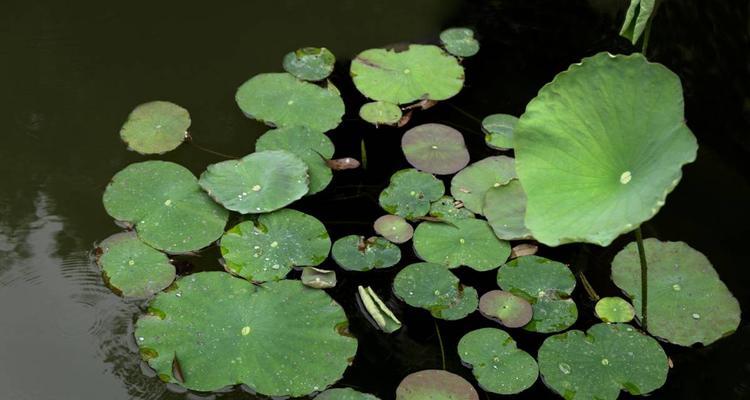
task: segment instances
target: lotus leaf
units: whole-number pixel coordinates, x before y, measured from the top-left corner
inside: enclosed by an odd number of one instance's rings
[[[526,196],[521,184],[516,178],[505,185],[491,188],[485,193],[483,213],[498,238],[506,240],[518,240],[531,238],[531,233],[525,225],[524,220],[526,208]]]
[[[386,333],[391,333],[401,328],[401,323],[398,319],[382,300],[377,295],[368,285],[368,287],[358,286],[359,299],[365,311],[374,322],[376,327]]]
[[[496,321],[509,328],[518,328],[527,325],[532,319],[533,309],[530,303],[523,298],[508,292],[497,290],[492,290],[481,296],[479,304],[480,313],[487,318]]]
[[[491,148],[499,150],[507,150],[513,148],[513,135],[515,127],[518,121],[518,118],[514,116],[505,114],[494,114],[486,117],[482,120],[482,129],[485,134],[485,143]]]
[[[508,259],[510,252],[510,245],[506,242],[497,238],[486,221],[477,219],[459,219],[450,223],[428,222],[422,222],[415,231],[413,240],[415,252],[423,260],[453,268],[460,266],[467,266],[478,271],[486,271],[496,268]]]
[[[188,137],[188,129],[191,123],[190,115],[187,110],[173,103],[164,101],[154,101],[139,105],[131,112],[120,131],[120,136],[130,149],[142,154],[159,154],[167,152],[176,148]]]
[[[320,269],[313,267],[304,267],[302,270],[301,278],[302,283],[307,286],[318,289],[322,289],[331,288],[336,286],[337,280],[335,271]]]
[[[351,271],[367,271],[373,269],[380,269],[392,267],[398,263],[401,257],[401,251],[396,245],[383,238],[377,237],[372,237],[367,239],[363,236],[355,235],[349,235],[339,239],[333,244],[332,253],[333,259],[341,268]]]
[[[440,40],[447,51],[455,56],[462,57],[469,57],[475,55],[479,50],[479,43],[474,37],[474,31],[468,28],[450,28],[440,33]]]
[[[336,59],[332,52],[325,48],[305,47],[289,53],[285,55],[282,63],[285,70],[299,79],[310,81],[317,81],[325,79],[332,73]]]
[[[398,105],[381,101],[374,102],[370,102],[363,105],[360,109],[359,114],[362,119],[372,124],[379,125],[396,125],[401,119],[403,115],[401,109]]]
[[[454,221],[462,219],[475,218],[475,214],[464,207],[462,202],[456,200],[450,196],[444,196],[431,204],[430,208],[429,215],[442,221],[451,223]]]
[[[389,186],[380,193],[379,202],[382,208],[392,214],[401,216],[408,219],[414,219],[426,215],[429,211],[431,202],[438,200],[444,193],[445,189],[443,183],[431,174],[417,171],[416,169],[406,169],[395,172],[391,177]]]
[[[440,175],[453,174],[464,168],[469,162],[469,154],[462,134],[454,128],[445,125],[433,123],[419,125],[410,129],[402,136],[401,145],[402,150],[409,164],[419,170]]]
[[[404,243],[411,239],[414,231],[412,226],[402,217],[394,215],[385,215],[380,217],[375,221],[374,226],[375,232],[381,235],[386,239],[394,243]]]
[[[380,400],[379,398],[373,395],[356,391],[356,390],[349,388],[332,388],[334,389],[329,389],[319,394],[315,398],[315,400]]]
[[[606,297],[600,299],[595,306],[595,312],[598,318],[607,323],[626,323],[633,320],[635,313],[633,306],[625,300],[619,297]]]
[[[514,162],[513,158],[505,156],[493,156],[481,160],[470,165],[454,176],[451,182],[451,193],[454,198],[463,202],[465,208],[480,215],[483,211],[485,194],[490,188],[499,187],[506,184],[516,177]]]
[[[396,393],[396,400],[479,400],[478,394],[472,385],[463,378],[450,372],[442,370],[424,370],[410,374],[403,379],[397,388]]]
[[[442,265],[431,263],[414,263],[399,271],[394,280],[393,287],[395,295],[411,306],[426,309],[436,318],[454,320],[462,318],[475,310],[478,304],[477,293],[473,288],[462,286],[457,277]]]
[[[650,19],[655,8],[656,0],[631,0],[628,10],[627,10],[624,22],[620,32],[620,35],[630,40],[633,45],[636,44],[650,22]]]
[[[175,277],[175,269],[166,255],[142,242],[134,232],[123,232],[111,236],[100,243],[98,247],[97,263],[103,271],[104,279],[112,289],[126,297],[147,297],[159,292],[171,284]]]

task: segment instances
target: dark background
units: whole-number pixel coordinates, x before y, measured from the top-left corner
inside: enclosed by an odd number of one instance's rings
[[[0,321],[0,398],[8,400],[254,398],[241,391],[209,396],[171,392],[140,363],[132,338],[132,325],[145,303],[121,300],[104,287],[90,253],[95,243],[118,230],[101,206],[101,194],[110,177],[128,164],[148,158],[127,151],[116,133],[129,112],[138,103],[158,99],[174,101],[191,111],[194,143],[238,157],[248,153],[265,127],[243,117],[233,101],[235,88],[254,74],[281,70],[281,57],[289,51],[307,45],[329,47],[340,59],[332,79],[341,90],[348,108],[344,123],[330,134],[337,147],[336,156],[359,156],[359,140],[364,137],[369,148],[369,170],[337,173],[331,188],[294,206],[323,220],[334,239],[351,233],[371,234],[371,222],[382,213],[375,200],[392,172],[407,166],[398,146],[402,129],[375,129],[356,117],[362,99],[348,79],[348,61],[361,50],[401,42],[435,42],[440,31],[449,26],[473,26],[483,46],[479,54],[465,61],[467,85],[457,97],[417,116],[412,123],[441,122],[462,129],[475,161],[492,153],[484,146],[477,119],[496,112],[519,115],[541,86],[570,64],[599,51],[629,53],[635,49],[617,34],[627,5],[625,0],[387,1],[233,1],[201,2],[133,1],[124,2],[3,0],[0,6]],[[745,310],[750,309],[750,266],[747,259],[750,194],[749,173],[750,139],[749,2],[740,0],[665,0],[655,19],[648,56],[675,71],[684,83],[687,121],[701,145],[697,161],[684,169],[684,178],[660,213],[643,227],[645,236],[684,241],[706,254]],[[340,383],[390,399],[400,379],[412,371],[441,366],[433,322],[421,311],[402,306],[390,293],[393,271],[339,275],[340,285],[330,293],[344,306],[360,343],[357,359]],[[737,333],[706,348],[688,349],[664,344],[674,363],[666,385],[651,397],[662,399],[750,399],[750,328],[744,320]],[[587,245],[588,258],[579,260],[580,245],[543,250],[544,254],[584,270],[600,294],[618,294],[609,280],[609,261],[632,238],[625,235],[607,249]],[[376,332],[359,313],[353,300],[356,285],[366,282],[387,298],[406,325],[390,337]],[[461,321],[439,323],[445,342],[448,369],[475,381],[454,352],[457,340],[469,330],[494,324],[476,315]],[[186,144],[161,158],[181,163],[197,174],[222,158]],[[180,262],[183,272],[217,268],[215,247],[189,262]],[[595,322],[591,303],[579,287],[575,294],[581,316],[575,328],[583,330]],[[494,287],[494,273],[473,273],[459,269],[461,279],[483,292]],[[534,355],[545,337],[513,330],[520,347]],[[540,380],[532,389],[514,398],[554,398]],[[402,265],[414,259],[406,245]]]

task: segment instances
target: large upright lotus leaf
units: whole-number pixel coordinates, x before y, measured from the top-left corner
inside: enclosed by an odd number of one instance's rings
[[[269,150],[250,154],[238,160],[229,160],[210,165],[201,176],[199,183],[208,193],[212,197],[227,209],[245,214],[250,213],[264,213],[273,211],[284,207],[299,199],[308,193],[308,167],[302,159],[289,151],[281,150]]]
[[[524,351],[517,348],[515,342],[505,331],[494,328],[482,328],[470,332],[463,336],[458,344],[458,353],[462,361],[472,367],[473,373],[482,389],[493,393],[504,394],[514,394],[519,393],[529,388],[536,382],[538,375],[538,366],[533,357]]]
[[[508,262],[499,269],[497,277],[498,284],[501,288],[525,299],[532,304],[533,314],[532,321],[523,328],[527,330],[544,333],[558,332],[568,328],[577,320],[578,313],[576,305],[570,297],[576,285],[575,277],[565,264],[536,256],[522,256]]]
[[[628,39],[635,45],[645,30],[648,24],[655,7],[656,0],[631,0],[620,33],[620,35]]]
[[[444,193],[445,189],[443,183],[431,174],[418,171],[415,169],[404,169],[393,174],[390,179],[390,184],[380,193],[379,202],[383,209],[392,214],[401,216],[408,219],[414,219],[426,215],[429,211],[431,202],[438,200]]]
[[[260,215],[257,222],[245,221],[235,226],[224,234],[220,242],[220,248],[225,264],[225,268],[230,272],[252,281],[278,280],[286,276],[293,267],[304,266],[317,266],[327,258],[331,245],[331,241],[324,225],[314,217],[292,209],[282,209],[271,213]]]
[[[248,116],[276,127],[297,126],[305,126],[315,131],[324,132],[335,128],[341,121],[345,108],[339,92],[333,85],[329,84],[325,87],[302,81],[287,73],[263,73],[255,76],[240,86],[235,97],[237,103],[241,110]]]
[[[327,135],[302,126],[281,128],[271,130],[262,135],[256,142],[255,151],[280,150],[286,150],[296,155],[305,162],[308,168],[309,180],[309,194],[315,194],[327,187],[332,178],[332,172],[326,161],[332,158],[335,150],[333,144]]]
[[[446,50],[453,55],[460,57],[469,57],[475,55],[479,50],[479,43],[474,37],[474,31],[468,28],[450,28],[440,33],[440,39]]]
[[[740,323],[740,306],[704,255],[683,242],[662,242],[656,239],[651,238],[644,241],[645,252],[648,264],[648,332],[678,345],[690,346],[696,343],[707,345],[734,332]],[[637,245],[634,241],[617,254],[612,263],[612,278],[615,284],[632,299],[636,314],[640,319],[642,306],[640,265]]]
[[[359,114],[362,119],[372,124],[379,125],[397,125],[403,115],[401,108],[398,105],[386,102],[378,101],[366,103],[360,108]]]
[[[462,318],[476,309],[478,304],[477,293],[473,288],[462,286],[457,277],[443,266],[432,263],[415,263],[404,268],[394,277],[393,289],[396,296],[411,306],[425,309],[431,312],[434,317],[439,318],[453,320]]]
[[[146,297],[155,294],[170,285],[175,278],[175,269],[166,255],[142,242],[134,232],[123,232],[111,236],[100,243],[98,247],[97,263],[102,269],[105,281],[116,291],[127,297]]]
[[[626,324],[610,324],[600,323],[592,327],[585,333],[576,329],[546,338],[538,353],[539,368],[545,384],[567,400],[616,400],[622,389],[633,395],[646,394],[661,387],[666,381],[668,369],[668,358],[656,340],[639,332]]]
[[[371,394],[365,393],[360,392],[350,388],[332,388],[334,389],[329,389],[317,395],[314,399],[317,400],[380,400],[379,398]]]
[[[373,269],[380,269],[392,267],[400,261],[401,253],[399,247],[383,238],[377,237],[366,238],[358,235],[349,235],[336,240],[332,249],[332,255],[334,260],[341,268],[351,271],[367,271]]]
[[[397,104],[405,104],[420,100],[445,100],[455,95],[461,90],[464,80],[464,70],[455,58],[434,45],[419,45],[411,44],[406,51],[397,52],[389,49],[370,49],[358,54],[352,62],[350,71],[355,85],[360,92],[370,99]]]
[[[306,287],[298,280],[285,280],[266,283],[259,287],[223,272],[201,272],[178,279],[171,290],[159,294],[149,306],[150,313],[136,322],[135,336],[142,355],[162,380],[200,391],[213,391],[229,385],[245,384],[259,393],[270,396],[302,396],[322,389],[340,379],[356,351],[357,340],[339,332],[348,322],[342,308],[323,291]],[[173,376],[173,361],[176,358],[181,371],[182,381]]]
[[[531,238],[531,233],[525,225],[526,196],[520,181],[515,179],[504,185],[488,189],[485,195],[483,213],[486,217],[490,225],[498,237],[505,240],[518,240]]]
[[[285,70],[300,79],[311,81],[318,81],[326,78],[332,73],[336,59],[332,52],[326,48],[305,47],[289,53],[285,55],[282,63]]]
[[[450,196],[444,196],[431,204],[429,214],[431,216],[450,223],[460,219],[475,218],[475,214],[465,208],[462,202],[456,200]]]
[[[375,232],[381,235],[386,239],[397,244],[406,242],[413,237],[413,227],[402,217],[394,215],[385,215],[378,218],[373,225]]]
[[[201,189],[196,178],[190,171],[175,163],[160,161],[147,161],[129,165],[114,176],[104,192],[103,201],[107,213],[115,219],[135,226],[139,238],[152,247],[172,253],[182,253],[200,249],[209,245],[222,235],[228,216],[228,212],[215,203]]]
[[[419,170],[441,175],[456,173],[468,164],[470,157],[462,134],[454,128],[441,124],[429,123],[420,125],[410,129],[402,136],[401,145],[402,150],[407,160],[411,165]]]
[[[466,266],[478,271],[486,271],[496,268],[508,259],[510,252],[510,245],[506,242],[497,238],[486,221],[478,219],[458,219],[450,223],[428,222],[422,222],[415,231],[413,241],[415,251],[420,258],[426,261],[443,265],[451,268]]]
[[[679,78],[662,65],[648,62],[642,54],[612,56],[607,53],[599,53],[557,75],[553,81],[542,88],[536,98],[529,103],[515,130],[514,138],[517,172],[527,196],[526,224],[535,238],[545,244],[553,246],[570,242],[587,242],[608,246],[618,235],[632,230],[655,215],[681,177],[681,166],[695,159],[697,147],[695,138],[685,124],[682,90]]]
[[[519,118],[506,114],[494,114],[486,117],[482,121],[482,129],[485,134],[485,143],[491,148],[499,150],[507,150],[513,148],[513,140],[514,130]]]
[[[175,149],[189,136],[187,130],[191,123],[190,115],[187,110],[173,103],[164,101],[154,101],[139,105],[131,112],[120,131],[121,139],[127,144],[130,149],[142,154],[160,154]]]
[[[396,400],[479,400],[478,393],[470,383],[460,376],[444,370],[424,370],[410,374],[403,379],[396,390]]]
[[[451,182],[451,193],[454,198],[463,202],[465,208],[480,215],[483,211],[485,193],[492,187],[499,187],[506,184],[516,177],[516,173],[513,158],[505,156],[493,156],[481,160],[470,165],[454,176]]]

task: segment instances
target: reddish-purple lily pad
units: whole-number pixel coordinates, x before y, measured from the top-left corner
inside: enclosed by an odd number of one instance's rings
[[[426,399],[437,400],[478,400],[479,398],[477,391],[470,383],[460,376],[443,370],[424,370],[410,374],[403,379],[396,390],[396,400],[422,400]]]
[[[379,234],[389,241],[398,244],[406,242],[413,237],[414,229],[404,218],[394,215],[385,215],[380,217],[374,222],[374,231]]]
[[[468,164],[470,157],[462,134],[454,128],[445,125],[433,123],[429,123],[414,127],[406,132],[402,137],[401,147],[407,160],[411,165],[420,170],[440,175],[453,174],[464,168]]]
[[[496,321],[509,328],[516,328],[523,327],[531,321],[533,313],[533,309],[530,303],[526,300],[509,292],[498,290],[493,290],[481,296],[479,306],[480,313],[487,318]]]

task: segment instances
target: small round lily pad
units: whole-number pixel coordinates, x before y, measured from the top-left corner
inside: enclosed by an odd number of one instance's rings
[[[510,252],[510,245],[506,242],[497,238],[486,221],[477,219],[459,219],[450,223],[428,222],[422,222],[415,231],[413,241],[416,254],[423,260],[453,268],[461,266],[467,266],[478,271],[486,271],[496,268],[508,259]]]
[[[154,101],[139,105],[131,112],[120,131],[121,139],[127,144],[130,149],[142,154],[159,154],[167,152],[176,148],[188,137],[188,129],[191,123],[190,115],[187,110],[173,103],[164,101]]]
[[[463,336],[458,344],[458,353],[463,363],[468,364],[482,389],[494,393],[507,395],[519,393],[529,388],[536,382],[539,372],[538,366],[533,357],[524,351],[517,348],[515,342],[508,333],[496,328],[482,328],[470,332]]]
[[[498,290],[492,290],[481,296],[479,304],[479,310],[482,315],[503,325],[509,328],[518,328],[526,325],[532,320],[533,309],[530,303],[526,300],[509,292]]]
[[[106,282],[115,291],[126,297],[147,297],[159,292],[170,285],[175,278],[175,268],[170,262],[166,255],[142,242],[137,236],[135,232],[123,232],[111,236],[100,243],[98,247],[97,263],[101,268]]]
[[[336,59],[332,52],[326,48],[306,47],[289,53],[285,55],[282,63],[285,70],[299,79],[310,81],[318,81],[326,78],[332,73]]]
[[[103,201],[107,213],[114,218],[135,227],[139,238],[152,247],[172,253],[182,253],[197,250],[209,245],[222,235],[228,218],[228,212],[213,201],[201,189],[196,178],[189,170],[175,163],[160,161],[147,161],[129,165],[114,176],[104,192]]]
[[[403,115],[401,108],[396,104],[380,101],[376,101],[374,102],[365,103],[359,110],[359,114],[362,119],[372,124],[379,125],[396,125],[401,119]]]
[[[527,300],[533,307],[533,316],[531,322],[523,327],[524,329],[535,332],[548,333],[561,331],[571,326],[577,320],[578,314],[576,305],[570,297],[576,285],[575,277],[566,265],[539,256],[522,256],[508,262],[498,270],[497,281],[501,288]]]
[[[668,369],[668,358],[656,340],[639,332],[628,324],[609,324],[601,323],[591,327],[586,333],[578,330],[574,330],[548,337],[538,351],[538,361],[541,374],[546,385],[561,396],[571,400],[595,399],[614,400],[618,398],[620,391],[624,390],[633,395],[643,395],[660,388],[666,381]]]
[[[300,279],[304,285],[310,287],[318,289],[324,289],[331,288],[336,286],[337,280],[335,271],[320,269],[313,267],[303,267]]]
[[[487,219],[493,230],[498,237],[505,240],[516,240],[531,239],[531,233],[525,225],[526,197],[521,184],[516,178],[504,185],[488,189],[485,195],[483,213]]]
[[[633,306],[625,300],[619,297],[603,297],[595,304],[595,312],[598,318],[607,323],[626,323],[633,320],[635,313]]]
[[[426,309],[436,318],[452,320],[461,319],[475,310],[478,304],[477,292],[472,288],[461,285],[458,278],[442,265],[431,263],[414,263],[401,270],[394,279],[393,288],[395,295],[411,306]]]
[[[200,184],[208,194],[227,209],[245,214],[270,212],[284,207],[299,199],[308,193],[308,167],[302,159],[293,153],[283,150],[273,150],[252,153],[238,160],[229,160],[210,165],[200,178]]]
[[[445,125],[434,123],[420,125],[410,129],[402,136],[401,145],[402,150],[409,164],[419,170],[440,175],[453,174],[464,168],[469,163],[469,154],[462,134],[454,128]]]
[[[485,143],[491,148],[498,150],[508,150],[513,148],[513,135],[515,127],[519,119],[514,116],[506,114],[493,114],[486,117],[482,120],[482,129],[485,134]]]
[[[263,73],[255,76],[241,85],[237,91],[235,98],[238,105],[245,115],[275,127],[298,126],[305,126],[315,131],[324,132],[333,129],[340,124],[345,109],[339,91],[330,83],[325,87],[300,80],[288,73]]]
[[[398,215],[408,219],[414,219],[426,215],[429,211],[431,202],[438,200],[444,193],[445,189],[443,183],[431,174],[413,169],[405,169],[396,172],[391,176],[389,186],[384,189],[380,194],[379,199],[379,203],[383,209],[391,214]]]
[[[440,40],[447,51],[452,54],[459,57],[469,57],[475,55],[479,50],[479,42],[475,39],[473,30],[468,28],[449,28],[440,33]]]
[[[394,215],[385,215],[378,218],[374,223],[374,231],[386,239],[396,244],[404,243],[411,239],[414,231],[412,226],[402,217]]]
[[[317,266],[327,258],[331,245],[330,239],[324,225],[314,217],[292,209],[282,209],[277,211],[259,216],[257,223],[250,221],[242,222],[226,232],[221,239],[220,246],[221,253],[228,271],[249,280],[260,282],[280,279],[286,276],[293,267],[302,266]]]
[[[333,259],[341,268],[351,271],[367,271],[373,269],[380,269],[392,267],[398,263],[401,257],[401,252],[399,247],[383,238],[379,237],[366,238],[358,235],[349,235],[336,240],[333,245],[332,252]]]
[[[485,194],[490,188],[505,185],[517,176],[516,175],[513,158],[505,156],[493,156],[481,160],[470,165],[454,176],[451,182],[451,194],[454,198],[463,202],[464,207],[477,214],[481,214],[483,211]]]
[[[317,400],[380,400],[379,398],[371,394],[365,393],[360,392],[350,388],[335,388],[331,389],[328,389],[324,391],[317,395],[314,399]]]
[[[309,180],[309,195],[317,193],[327,187],[331,180],[333,175],[327,161],[332,158],[335,150],[333,144],[327,135],[302,126],[274,129],[265,133],[256,141],[255,148],[258,152],[270,150],[286,150],[296,155],[305,162],[308,168]]]
[[[396,390],[396,400],[480,400],[476,390],[470,383],[460,376],[444,370],[424,370],[410,374],[403,379]]]
[[[471,218],[475,218],[475,214],[464,207],[462,202],[456,200],[450,196],[444,196],[431,204],[430,208],[429,215],[442,221],[448,222],[452,222],[456,220]]]

